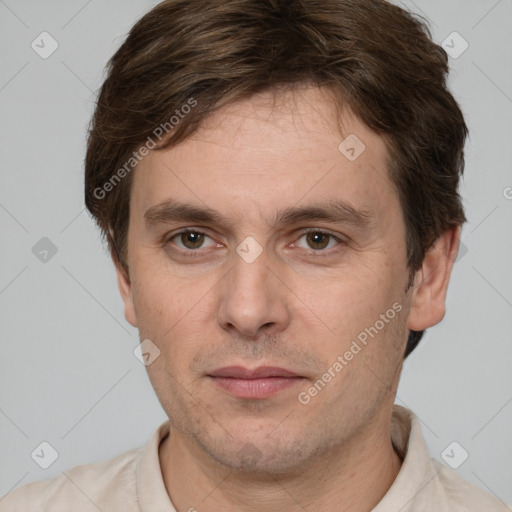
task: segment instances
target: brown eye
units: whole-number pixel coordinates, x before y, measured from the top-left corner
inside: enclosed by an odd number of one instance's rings
[[[179,234],[180,240],[185,247],[189,249],[196,249],[200,248],[204,240],[205,235],[203,233],[195,232],[187,232]]]
[[[178,232],[168,239],[167,244],[175,246],[183,252],[187,252],[191,253],[196,252],[200,253],[198,250],[216,245],[214,241],[204,233],[199,231],[189,229],[184,231]],[[209,246],[207,240],[210,240]]]
[[[312,248],[316,250],[322,250],[326,248],[329,243],[329,239],[334,238],[329,234],[321,232],[310,232],[305,235],[308,245]]]
[[[343,249],[346,244],[344,238],[339,237],[332,233],[315,229],[309,229],[302,233],[302,234],[292,246],[301,248],[305,250],[308,255],[315,257],[329,257],[333,256]]]

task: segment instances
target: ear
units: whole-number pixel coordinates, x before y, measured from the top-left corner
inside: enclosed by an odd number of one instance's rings
[[[445,314],[445,301],[450,277],[453,265],[457,256],[460,240],[461,225],[452,230],[446,231],[436,240],[434,245],[426,254],[422,266],[416,273],[414,281],[414,286],[407,326],[409,330],[421,331],[438,323],[442,320]]]
[[[137,327],[137,321],[136,317],[131,284],[129,280],[122,269],[116,265],[116,269],[118,285],[122,299],[124,303],[125,315],[126,320],[134,327]]]
[[[129,277],[125,272],[122,266],[115,255],[111,250],[111,256],[116,270],[118,286],[122,299],[124,303],[125,315],[126,320],[134,327],[137,327],[137,321],[133,298],[132,286]]]

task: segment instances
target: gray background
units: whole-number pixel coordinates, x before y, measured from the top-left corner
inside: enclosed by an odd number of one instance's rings
[[[126,322],[117,288],[113,266],[83,203],[83,165],[86,127],[93,110],[95,94],[104,77],[104,64],[123,40],[131,25],[157,2],[137,0],[44,1],[0,0],[0,39],[3,50],[0,74],[1,161],[0,214],[2,237],[0,288],[0,318],[2,346],[0,361],[0,495],[29,482],[53,477],[73,466],[105,459],[146,443],[152,432],[166,417],[155,396],[143,366],[132,353],[138,342],[137,331]],[[441,453],[454,440],[470,454],[457,473],[508,503],[512,503],[512,268],[512,127],[512,0],[417,0],[401,4],[430,19],[434,38],[439,44],[456,30],[469,44],[467,51],[451,60],[451,87],[465,114],[472,135],[466,146],[467,164],[462,193],[469,220],[462,231],[463,248],[455,265],[447,303],[447,315],[440,325],[430,329],[417,350],[406,362],[396,402],[412,408],[420,418],[432,456],[442,460]],[[30,455],[45,440],[56,449],[60,456],[47,470],[39,468]],[[60,46],[47,60],[40,57],[30,45],[45,30]],[[45,236],[58,248],[43,263],[31,250]],[[448,39],[454,50],[461,49],[461,40]],[[456,446],[455,459],[463,453]]]

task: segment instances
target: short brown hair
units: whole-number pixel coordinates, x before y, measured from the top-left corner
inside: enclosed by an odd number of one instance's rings
[[[128,277],[127,246],[131,168],[136,166],[135,152],[150,140],[159,126],[170,127],[156,147],[171,147],[190,136],[210,113],[229,102],[283,86],[310,84],[330,87],[368,127],[383,137],[388,148],[390,177],[397,189],[406,225],[407,263],[411,275],[420,268],[426,253],[443,231],[454,228],[466,221],[458,190],[459,179],[464,169],[464,144],[468,132],[459,106],[447,88],[448,60],[446,52],[434,42],[426,23],[405,10],[382,0],[164,0],[135,24],[125,41],[108,63],[108,74],[101,88],[90,127],[85,165],[85,203],[107,240],[112,255]],[[424,332],[411,331],[405,356],[414,349]],[[176,124],[170,122],[192,98],[195,104]]]

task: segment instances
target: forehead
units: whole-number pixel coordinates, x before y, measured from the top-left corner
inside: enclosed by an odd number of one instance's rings
[[[284,91],[269,91],[226,105],[209,116],[192,136],[174,147],[151,152],[139,164],[135,172],[132,190],[132,207],[139,215],[170,197],[178,198],[183,202],[214,209],[232,210],[233,215],[248,215],[252,210],[261,217],[274,218],[277,211],[297,204],[342,199],[359,209],[377,211],[396,206],[397,198],[387,172],[388,152],[383,139],[369,129],[345,106],[337,107],[332,94],[328,90],[315,87]]]

